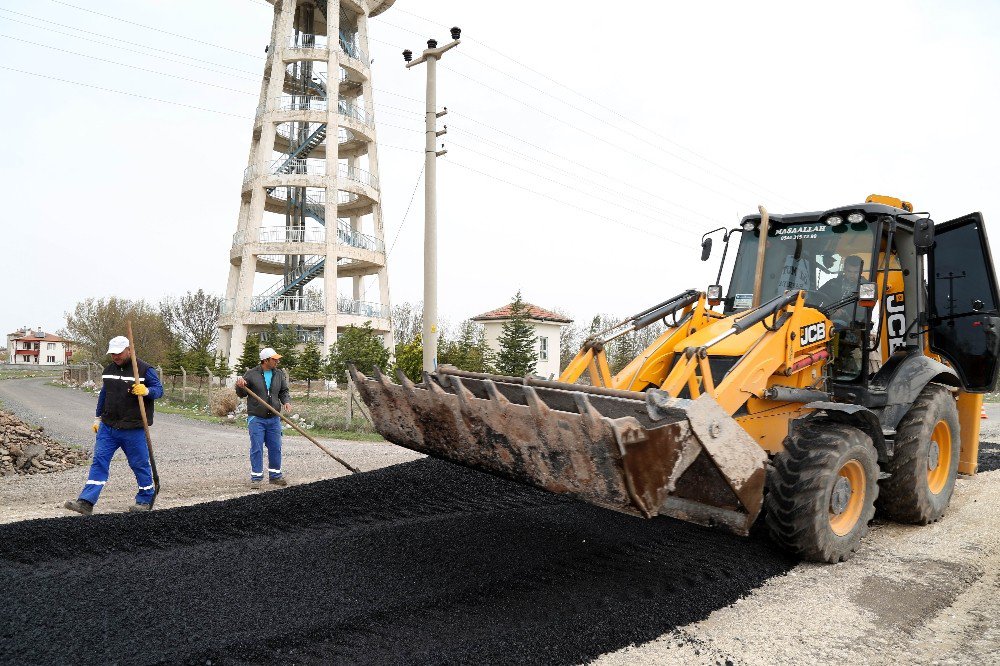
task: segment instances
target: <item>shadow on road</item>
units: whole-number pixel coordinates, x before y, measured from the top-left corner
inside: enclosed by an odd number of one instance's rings
[[[599,509],[427,458],[368,473],[230,500],[139,515],[122,514],[23,522],[0,527],[0,589],[5,590],[5,621],[0,628],[0,663],[108,662],[133,663],[443,663],[577,663],[630,644],[644,642],[731,603],[795,563],[762,540],[740,538],[668,519],[642,520]]]

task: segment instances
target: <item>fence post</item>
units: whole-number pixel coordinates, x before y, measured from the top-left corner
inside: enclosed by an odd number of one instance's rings
[[[208,375],[208,392],[207,403],[210,410],[211,402],[212,384],[214,380],[214,376],[211,369],[207,366],[204,367]]]
[[[352,378],[348,374],[347,385],[347,413],[345,430],[351,431],[353,426],[354,414],[353,383]]]
[[[182,402],[186,403],[187,389],[187,374],[186,370],[183,366],[179,366],[182,374]]]
[[[92,370],[91,366],[88,363],[86,366],[87,378],[87,382],[92,382]]]

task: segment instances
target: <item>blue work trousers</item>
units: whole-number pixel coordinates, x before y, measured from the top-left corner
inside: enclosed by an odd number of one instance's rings
[[[274,479],[282,477],[281,462],[281,446],[282,436],[281,419],[277,416],[266,417],[252,416],[249,421],[251,480],[258,481],[263,478],[263,446],[267,448],[269,478]]]
[[[151,504],[154,494],[154,486],[146,439],[143,428],[131,429],[115,429],[101,422],[97,435],[93,459],[85,486],[79,497],[93,504],[97,503],[101,491],[109,478],[109,464],[116,451],[120,448],[124,451],[129,464],[135,475],[139,489],[135,499],[137,504]]]

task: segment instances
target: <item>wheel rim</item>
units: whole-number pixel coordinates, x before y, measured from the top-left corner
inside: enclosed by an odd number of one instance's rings
[[[931,437],[931,441],[928,452],[927,465],[928,469],[927,474],[928,487],[931,493],[938,494],[944,489],[950,475],[950,471],[952,452],[952,440],[949,425],[942,419],[936,424]]]
[[[831,494],[829,511],[830,515],[829,520],[832,531],[839,536],[844,536],[853,530],[859,519],[864,505],[866,480],[865,470],[858,460],[849,460],[838,472],[838,477],[835,481]]]

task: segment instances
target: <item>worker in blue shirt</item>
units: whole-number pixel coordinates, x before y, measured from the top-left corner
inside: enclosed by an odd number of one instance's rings
[[[109,476],[109,463],[119,447],[124,450],[127,460],[135,475],[139,489],[130,511],[149,511],[154,494],[154,484],[148,450],[141,416],[136,396],[142,396],[149,426],[153,423],[154,401],[163,396],[163,387],[155,370],[142,360],[136,359],[139,377],[136,383],[131,366],[132,355],[128,338],[119,335],[109,342],[108,353],[113,361],[104,370],[102,375],[103,383],[98,399],[93,430],[97,434],[93,460],[84,488],[77,500],[65,502],[65,508],[86,515],[90,515]]]

